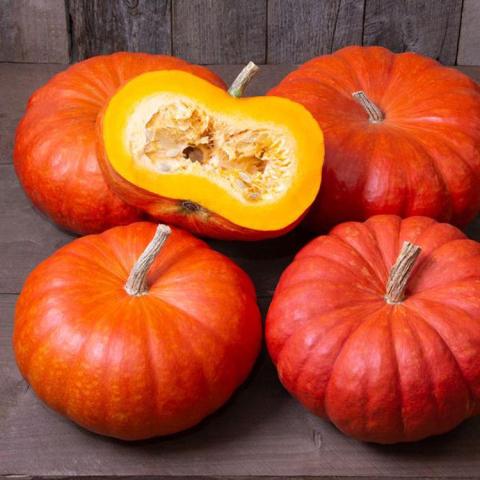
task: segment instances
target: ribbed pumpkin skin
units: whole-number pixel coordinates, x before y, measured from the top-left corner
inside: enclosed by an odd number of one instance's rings
[[[120,52],[110,55],[94,57],[79,63],[58,74],[33,94],[28,103],[26,112],[17,129],[15,142],[14,161],[16,172],[24,189],[36,207],[45,213],[62,228],[81,234],[100,232],[113,226],[130,223],[142,217],[139,210],[128,205],[118,198],[106,184],[97,161],[95,124],[97,116],[108,100],[123,83],[140,74],[151,70],[176,69],[187,71],[207,80],[220,87],[225,87],[222,80],[206,68],[189,64],[182,60],[170,56]]]
[[[174,433],[191,427],[225,403],[237,387],[244,381],[256,359],[261,344],[261,321],[253,285],[247,275],[231,261],[186,232],[175,230],[162,248],[148,274],[149,292],[142,296],[129,296],[123,288],[131,268],[154,235],[156,225],[149,223],[136,223],[111,229],[102,234],[83,237],[62,248],[38,266],[29,276],[17,303],[13,344],[19,368],[38,396],[51,407],[89,430],[122,439],[133,440]]]
[[[284,272],[278,285],[267,317],[266,336],[269,351],[284,385],[300,402],[317,415],[327,418],[346,434],[361,440],[382,443],[413,441],[448,431],[470,416],[480,414],[480,244],[466,238],[460,230],[425,217],[413,217],[403,220],[396,216],[374,216],[364,223],[348,222],[335,227],[328,235],[318,237],[300,251],[293,262]],[[407,286],[406,299],[400,304],[390,305],[384,298],[388,275],[404,241],[415,243],[422,249]]]
[[[414,53],[395,54],[382,47],[355,47],[343,48],[334,54],[314,58],[290,74],[268,94],[289,98],[304,105],[316,119],[324,132],[326,152],[321,189],[307,219],[308,226],[317,231],[323,231],[340,222],[365,219],[375,214],[395,214],[403,217],[423,215],[463,226],[473,218],[480,208],[480,88],[475,82],[459,71],[441,66],[438,62]],[[371,123],[365,110],[351,95],[361,89],[385,113],[385,121],[378,123]]]

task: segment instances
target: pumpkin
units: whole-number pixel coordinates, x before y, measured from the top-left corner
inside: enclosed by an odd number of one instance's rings
[[[97,115],[119,86],[129,79],[147,71],[171,69],[187,71],[223,88],[224,84],[215,74],[206,69],[169,56],[122,52],[111,55],[94,57],[79,63],[58,74],[33,94],[28,103],[26,111],[17,129],[14,152],[14,165],[23,188],[35,206],[47,215],[62,228],[82,234],[99,232],[116,225],[131,223],[143,216],[140,210],[127,204],[117,197],[106,184],[97,161],[95,125]]]
[[[323,138],[320,128],[308,111],[300,105],[285,99],[269,97],[239,98],[257,67],[251,62],[240,74],[228,92],[188,72],[171,70],[145,73],[131,80],[113,95],[98,120],[98,157],[110,186],[126,202],[148,213],[152,218],[182,227],[200,235],[214,238],[253,240],[277,236],[293,228],[315,199],[320,185],[323,150]]]
[[[229,259],[209,248],[206,244],[183,231],[171,229],[145,222],[110,229],[101,234],[82,237],[63,247],[34,269],[26,281],[16,307],[13,342],[18,368],[36,393],[46,404],[91,431],[126,440],[135,440],[177,432],[191,427],[225,403],[247,376],[258,354],[261,340],[261,321],[253,285],[247,275]]]
[[[312,59],[287,76],[279,85],[271,90],[268,94],[288,98],[304,105],[317,120],[325,135],[325,161],[322,186],[306,222],[312,230],[323,231],[343,221],[362,220],[377,214],[395,214],[403,217],[421,215],[462,226],[469,222],[480,209],[480,90],[477,84],[459,71],[442,66],[434,60],[411,52],[395,54],[382,47],[362,47],[352,46],[340,50],[333,54]]]
[[[346,434],[361,440],[382,443],[413,441],[448,431],[467,418],[480,413],[480,244],[467,238],[462,232],[453,226],[420,216],[404,219],[391,215],[373,216],[364,223],[349,222],[338,225],[327,235],[318,237],[301,250],[282,275],[267,316],[266,335],[269,350],[283,384],[301,403],[317,415],[327,418]]]

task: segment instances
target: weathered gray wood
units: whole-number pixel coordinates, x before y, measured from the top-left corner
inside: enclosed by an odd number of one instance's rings
[[[68,43],[67,26],[64,0],[1,0],[0,5],[0,62],[66,63],[69,59],[68,52]]]
[[[173,5],[173,54],[195,63],[206,64],[225,64],[245,63],[251,60],[256,63],[265,63],[266,48],[266,0],[174,0]]]
[[[71,61],[78,61],[95,55],[109,53],[122,50],[169,54],[171,50],[171,0],[122,0],[114,1],[92,0],[67,0],[69,14],[71,21]]]
[[[12,475],[43,477],[95,476],[181,477],[187,475],[219,478],[312,476],[320,478],[397,478],[401,477],[444,478],[477,478],[480,471],[480,417],[468,421],[451,433],[416,444],[391,446],[374,446],[357,442],[344,436],[328,423],[308,413],[281,387],[272,364],[264,351],[250,378],[227,405],[196,428],[168,438],[129,444],[90,434],[46,408],[22,380],[15,366],[11,345],[13,311],[17,293],[27,273],[43,258],[73,238],[54,227],[33,211],[17,183],[12,165],[0,165],[0,320],[0,478],[12,480]],[[248,244],[237,242],[211,242],[212,246],[230,256],[245,268],[253,278],[261,295],[259,302],[264,316],[268,307],[271,291],[281,271],[308,237],[297,231],[282,239]],[[8,81],[0,81],[0,98],[8,98],[7,92],[15,91],[20,99],[25,99],[58,68],[45,65],[0,65],[0,78],[9,70]],[[293,67],[264,66],[248,92],[261,95]],[[20,110],[20,101],[9,100],[1,105],[7,119],[4,136],[13,136],[13,118]],[[240,66],[214,67],[228,82],[233,79]],[[480,223],[479,219],[467,229],[469,234],[480,240]],[[480,78],[480,69],[461,69]],[[10,152],[3,149],[0,154],[9,156]]]
[[[1,83],[6,86],[3,91],[3,97],[0,103],[0,164],[10,164],[12,160],[11,154],[13,149],[14,133],[17,125],[24,112],[28,99],[35,89],[47,82],[54,74],[66,68],[66,65],[50,64],[34,65],[36,64],[0,64],[0,75]]]
[[[461,28],[457,60],[457,64],[462,65],[480,65],[480,2],[477,0],[464,0],[463,5]]]
[[[363,18],[364,2],[357,0],[269,0],[268,5],[268,26],[267,63],[302,63],[315,56],[329,53],[347,45],[362,43]]]
[[[364,45],[379,45],[384,46],[396,52],[412,51],[424,54],[439,60],[445,64],[455,65],[460,25],[462,0],[366,0],[363,41]]]

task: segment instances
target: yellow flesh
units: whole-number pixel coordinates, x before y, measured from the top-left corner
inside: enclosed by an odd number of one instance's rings
[[[240,226],[263,231],[279,230],[291,224],[301,216],[314,200],[320,185],[324,151],[322,132],[310,113],[300,105],[285,99],[274,97],[233,98],[228,93],[204,80],[185,72],[171,70],[145,73],[128,82],[111,99],[103,115],[102,128],[104,149],[111,167],[128,182],[161,197],[192,201]]]
[[[296,163],[293,153],[295,140],[287,130],[280,127],[249,121],[245,119],[240,122],[227,115],[215,114],[187,97],[165,93],[145,100],[138,105],[130,118],[127,128],[127,139],[132,157],[134,161],[159,174],[184,173],[205,176],[228,190],[242,202],[256,202],[262,200],[274,200],[283,194],[289,187]]]

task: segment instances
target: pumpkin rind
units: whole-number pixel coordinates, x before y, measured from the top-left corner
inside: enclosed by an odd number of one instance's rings
[[[169,434],[191,427],[225,403],[237,387],[245,380],[259,352],[261,339],[261,320],[252,283],[246,274],[232,262],[186,232],[174,229],[148,272],[148,293],[131,297],[124,289],[130,270],[155,233],[156,224],[135,223],[128,226],[110,229],[102,234],[83,237],[62,248],[39,265],[29,276],[17,303],[13,344],[19,368],[38,396],[51,407],[91,431],[123,439],[133,440]]]
[[[221,87],[225,87],[222,80],[204,67],[195,66],[170,56],[120,52],[110,55],[94,57],[76,64],[58,74],[33,94],[28,103],[25,114],[17,128],[14,153],[14,161],[16,172],[25,191],[35,206],[47,215],[62,228],[81,234],[100,232],[115,225],[128,224],[144,216],[140,210],[125,203],[107,186],[97,161],[95,124],[97,116],[108,100],[123,83],[134,77],[147,71],[167,69],[183,70],[199,76]]]
[[[396,216],[373,216],[364,223],[347,222],[334,228],[329,235],[318,237],[300,251],[293,262],[282,275],[267,316],[266,337],[269,350],[283,384],[299,401],[316,414],[329,419],[343,432],[357,439],[381,443],[413,441],[448,431],[470,416],[480,414],[480,244],[468,239],[460,230],[425,217],[413,217],[403,220]],[[412,242],[422,249],[407,286],[406,297],[401,303],[389,304],[385,299],[387,277],[404,241]]]
[[[396,55],[382,47],[352,47],[342,49],[333,54],[314,58],[291,73],[277,86],[270,91],[269,95],[282,96],[303,104],[317,120],[325,135],[325,160],[322,187],[307,219],[308,226],[317,231],[323,231],[340,222],[352,220],[363,220],[375,214],[395,214],[403,217],[423,215],[462,226],[470,221],[480,209],[480,89],[476,83],[461,72],[443,66],[431,59],[411,52]],[[371,122],[366,111],[351,94],[362,90],[384,114],[384,121]]]

